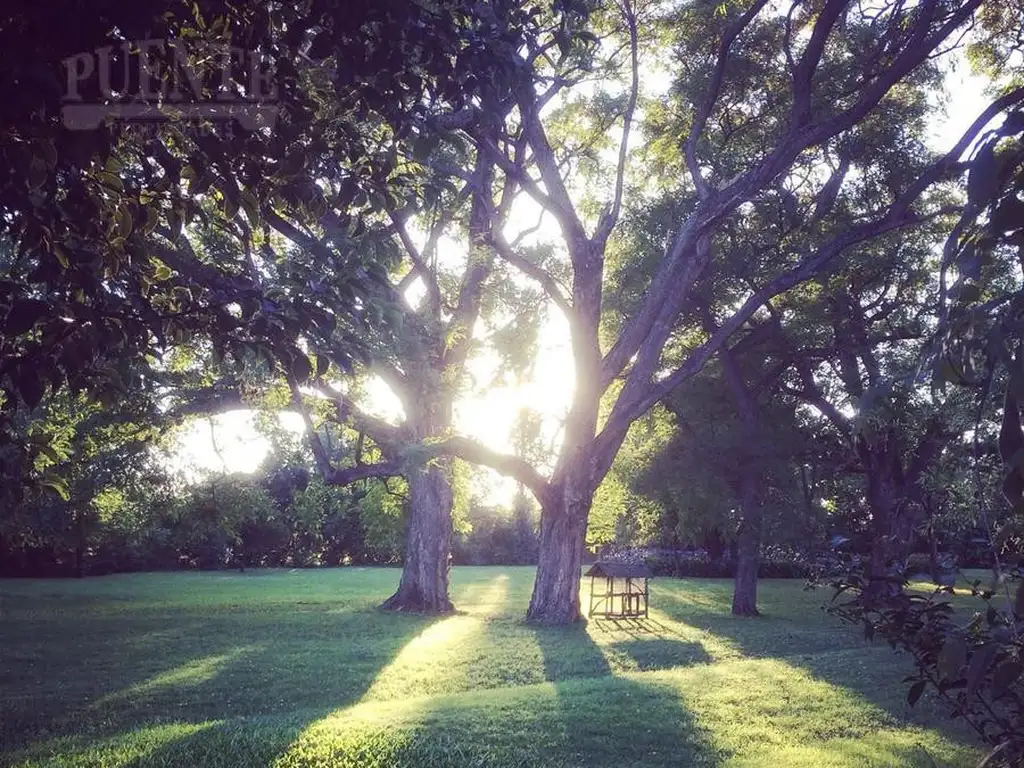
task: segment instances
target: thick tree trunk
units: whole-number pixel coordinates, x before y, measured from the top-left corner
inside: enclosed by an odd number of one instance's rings
[[[588,517],[593,491],[573,492],[563,485],[542,508],[540,549],[537,573],[527,616],[528,621],[546,624],[570,624],[581,619],[579,594],[583,551]]]
[[[757,590],[760,540],[761,536],[761,511],[755,479],[752,478],[745,482],[742,494],[743,518],[738,534],[737,561],[732,608],[733,615],[742,616],[758,616],[757,603]]]
[[[426,613],[446,613],[454,610],[448,594],[449,559],[452,535],[452,493],[450,476],[447,465],[429,465],[408,475],[411,511],[406,531],[405,551],[402,575],[398,590],[381,607],[390,610]]]
[[[869,477],[869,491],[868,498],[872,519],[872,542],[869,574],[872,580],[881,580],[889,575],[891,564],[894,558],[892,536],[892,530],[896,514],[895,503],[887,483],[883,480]]]
[[[904,540],[901,532],[905,526],[901,524],[902,508],[907,502],[896,480],[882,473],[868,473],[868,497],[872,518],[872,537],[867,589],[869,595],[880,598],[895,595],[900,589],[899,576],[895,571],[895,563],[904,558],[909,550],[909,543]]]

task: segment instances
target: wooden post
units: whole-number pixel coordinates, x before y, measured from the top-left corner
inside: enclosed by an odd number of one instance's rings
[[[606,619],[609,614],[614,612],[614,576],[608,577],[607,586],[608,602],[605,609]]]
[[[644,617],[647,618],[649,614],[648,615],[649,605],[649,579],[645,576],[644,583]]]
[[[591,574],[591,578],[590,593],[589,601],[588,618],[593,616],[594,610],[594,580],[595,578],[593,574]]]

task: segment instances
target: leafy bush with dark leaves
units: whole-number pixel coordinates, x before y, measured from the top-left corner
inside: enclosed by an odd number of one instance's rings
[[[992,749],[982,764],[986,766],[1024,766],[1024,596],[1024,581],[1016,586],[1014,598],[1009,576],[996,580],[986,589],[976,580],[971,587],[972,595],[982,600],[982,609],[970,613],[956,612],[947,597],[955,592],[952,586],[939,586],[930,595],[907,590],[903,574],[884,581],[869,580],[862,570],[854,569],[832,585],[837,589],[829,611],[847,621],[862,625],[868,638],[880,637],[896,648],[912,654],[916,671],[908,677],[908,702],[913,706],[929,689],[950,707],[951,715],[968,723]]]

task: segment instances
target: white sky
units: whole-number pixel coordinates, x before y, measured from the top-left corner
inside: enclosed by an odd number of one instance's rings
[[[532,379],[518,386],[487,388],[496,368],[495,356],[484,354],[468,362],[468,371],[475,381],[471,391],[457,403],[455,421],[456,432],[476,439],[495,450],[510,452],[510,431],[520,408],[529,408],[543,414],[545,439],[555,441],[573,392],[574,373],[566,323],[560,312],[552,307],[541,333],[540,350]],[[236,411],[214,417],[217,452],[212,443],[209,422],[200,419],[182,432],[170,458],[171,467],[186,478],[194,479],[208,472],[251,472],[257,469],[269,451],[269,443],[257,432],[251,412]],[[947,77],[947,94],[936,94],[936,103],[946,105],[946,114],[935,121],[932,133],[933,146],[940,151],[948,151],[988,103],[984,93],[984,81],[971,75],[967,64],[961,61]],[[515,484],[488,471],[487,478],[479,481],[477,490],[490,504],[510,500]],[[398,402],[384,386],[371,387],[371,410],[394,420],[399,414]],[[519,228],[532,227],[536,222],[536,213],[513,215],[509,230],[510,237]],[[283,414],[281,422],[298,433],[302,424],[295,414]]]

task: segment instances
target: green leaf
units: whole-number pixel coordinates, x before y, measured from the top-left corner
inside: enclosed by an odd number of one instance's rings
[[[53,243],[53,252],[58,261],[63,269],[68,269],[70,264],[70,260],[66,249],[61,245],[57,243]]]
[[[1001,662],[995,669],[993,673],[992,692],[992,698],[997,699],[1006,693],[1014,682],[1020,677],[1022,670],[1022,666],[1020,660],[1014,657],[1010,657]]]
[[[105,186],[120,192],[124,192],[124,186],[122,180],[116,175],[106,172],[99,172],[97,175],[97,179]]]
[[[971,657],[966,676],[967,685],[966,692],[968,697],[972,696],[977,691],[997,653],[996,644],[988,643],[977,648]]]
[[[318,377],[322,377],[328,372],[330,365],[330,360],[326,355],[320,354],[316,356],[316,373]]]
[[[123,239],[127,239],[133,228],[133,221],[131,213],[127,206],[122,206],[118,209],[117,220],[117,231],[119,236]]]
[[[41,401],[45,391],[45,384],[34,369],[24,366],[19,369],[17,378],[18,386],[18,390],[23,400],[29,407],[34,409]]]
[[[151,205],[145,209],[146,213],[145,223],[142,225],[142,229],[145,234],[150,234],[155,230],[159,223],[159,211],[155,206]]]
[[[70,501],[70,493],[66,484],[58,478],[52,476],[43,479],[40,484],[44,487],[49,488],[58,494],[63,501]]]

